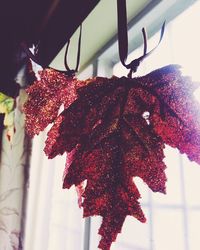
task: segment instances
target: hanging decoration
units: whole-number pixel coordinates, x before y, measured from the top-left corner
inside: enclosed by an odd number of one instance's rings
[[[43,69],[39,74],[41,79],[37,81],[26,90],[29,96],[29,101],[25,104],[24,108],[26,115],[26,129],[29,135],[33,136],[43,130],[46,126],[54,121],[58,114],[60,106],[63,104],[65,108],[68,108],[71,103],[77,98],[75,88],[82,83],[75,78],[68,76],[53,69]]]
[[[131,70],[128,77],[116,77],[108,78],[98,77],[84,81],[79,81],[75,77],[66,75],[51,69],[45,69],[40,74],[40,79],[27,89],[29,97],[24,107],[26,118],[26,127],[29,135],[33,136],[46,128],[49,123],[54,123],[48,133],[44,151],[49,158],[53,158],[58,155],[67,152],[67,157],[63,188],[69,188],[73,185],[77,186],[79,197],[79,205],[83,207],[83,213],[84,217],[99,215],[103,218],[99,233],[102,237],[98,247],[103,250],[109,250],[112,243],[120,232],[127,215],[133,216],[141,222],[146,222],[145,217],[139,203],[140,194],[134,181],[134,177],[140,177],[149,187],[152,191],[166,193],[166,177],[165,172],[166,166],[163,160],[165,144],[178,149],[181,153],[185,153],[189,159],[200,164],[200,107],[198,103],[193,97],[193,91],[198,88],[200,84],[192,82],[190,78],[182,76],[179,65],[170,65],[156,70],[144,76],[132,78],[132,73],[136,71],[141,61],[153,51],[147,52],[146,34],[143,29],[144,45],[144,52],[142,56],[128,64],[125,63],[128,51],[126,23],[126,15],[125,0],[118,0],[119,40],[120,59],[123,65]],[[60,105],[64,105],[64,110],[59,114]],[[161,41],[164,31],[164,24],[161,30]]]
[[[77,60],[76,66],[74,70],[70,69],[67,62],[67,57],[70,41],[70,39],[67,44],[66,49],[64,60],[66,71],[60,71],[40,64],[39,60],[37,58],[37,52],[34,54],[30,51],[25,43],[22,43],[22,46],[27,55],[31,58],[33,62],[34,62],[44,68],[39,73],[39,80],[34,79],[34,83],[26,90],[29,96],[29,100],[24,106],[24,110],[26,114],[26,129],[29,135],[33,136],[43,130],[46,126],[54,121],[58,114],[59,110],[62,104],[66,108],[74,101],[76,100],[76,88],[81,85],[81,81],[78,81],[74,74],[78,71],[80,60],[81,39],[82,31],[82,26],[81,24],[80,29],[78,45]],[[30,75],[34,75],[32,70]],[[35,51],[37,50],[35,47]]]
[[[28,131],[31,136],[44,129],[49,121],[54,120],[54,124],[48,133],[48,137],[46,141],[45,152],[49,158],[53,158],[57,155],[68,152],[63,188],[69,188],[73,185],[79,187],[87,179],[86,189],[80,193],[83,199],[81,205],[84,210],[84,216],[102,215],[103,221],[99,232],[102,237],[99,247],[104,250],[108,250],[120,231],[127,215],[131,215],[142,222],[146,220],[138,201],[140,195],[133,178],[138,176],[155,192],[165,193],[166,176],[164,171],[166,167],[163,161],[164,157],[163,150],[166,144],[178,149],[182,153],[186,153],[190,160],[200,163],[200,108],[192,93],[200,85],[192,82],[190,78],[182,76],[178,66],[174,65],[169,65],[145,76],[131,79],[124,77],[120,78],[114,77],[110,79],[98,77],[85,82],[85,86],[77,88],[75,98],[70,84],[59,90],[63,94],[68,92],[65,105],[65,110],[57,116],[58,105],[61,99],[58,94],[58,100],[47,106],[50,95],[56,95],[54,89],[47,90],[47,99],[45,99],[43,88],[38,88],[40,81],[28,88],[29,99],[25,106],[26,120]],[[54,104],[56,109],[47,109]],[[52,120],[47,120],[47,111]],[[42,96],[44,102],[40,102]],[[32,91],[35,87],[36,92]]]

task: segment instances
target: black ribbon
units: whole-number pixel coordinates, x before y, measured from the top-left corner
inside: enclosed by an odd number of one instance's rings
[[[77,71],[78,73],[78,70],[80,62],[81,41],[82,33],[82,23],[80,26],[80,30],[78,42],[77,59],[76,65],[75,69],[70,69],[67,62],[67,56],[69,48],[70,42],[70,40],[68,40],[66,47],[66,49],[64,57],[64,63],[66,70],[67,71],[56,70],[62,73],[64,73],[69,76],[74,76]],[[37,52],[36,54],[32,53],[25,42],[22,42],[21,45],[23,49],[29,58],[33,61],[39,65],[43,68],[50,68],[54,69],[51,67],[47,67],[49,66],[43,65],[41,64],[39,58],[37,56]]]
[[[77,58],[76,66],[74,70],[70,69],[67,62],[67,57],[70,41],[70,39],[68,42],[66,48],[64,59],[65,69],[66,67],[67,72],[71,73],[72,75],[76,73],[77,71],[78,73],[78,70],[80,62],[80,55],[81,45],[82,29],[82,23],[80,26],[80,30],[78,42]]]
[[[160,35],[160,39],[156,47],[147,53],[147,37],[146,32],[144,28],[142,30],[144,46],[143,55],[133,60],[128,64],[126,64],[126,60],[128,55],[128,40],[127,21],[126,1],[127,0],[117,0],[117,4],[118,22],[118,38],[119,54],[120,60],[124,67],[131,70],[130,71],[127,77],[132,77],[132,73],[137,71],[138,67],[142,61],[154,51],[159,45],[162,40],[164,34],[165,26],[165,21],[162,26]]]

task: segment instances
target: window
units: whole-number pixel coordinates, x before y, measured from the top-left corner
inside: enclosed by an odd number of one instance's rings
[[[143,226],[130,217],[126,220],[122,233],[118,238],[117,243],[113,246],[112,250],[161,250],[175,249],[178,250],[197,250],[200,246],[200,240],[198,236],[198,229],[200,221],[200,198],[198,190],[200,189],[200,167],[193,162],[190,162],[185,155],[180,155],[178,151],[167,146],[165,150],[165,160],[167,167],[166,173],[168,178],[167,187],[167,195],[158,194],[153,193],[148,189],[146,185],[139,181],[139,189],[142,195],[141,203],[147,217],[147,224]],[[168,26],[162,43],[154,53],[142,63],[136,75],[143,75],[155,69],[171,63],[179,64],[183,66],[183,73],[192,76],[193,80],[200,81],[199,66],[198,59],[200,55],[200,51],[199,47],[200,41],[200,36],[193,27],[200,19],[199,13],[200,9],[200,1],[188,10],[177,18]],[[119,62],[114,67],[114,75],[121,76],[127,74],[127,70],[123,68]],[[147,42],[150,47],[154,47],[159,38],[159,32]],[[130,54],[129,58],[135,58],[142,54],[142,46]],[[200,89],[194,94],[200,103]]]
[[[141,194],[141,204],[146,215],[147,219],[147,224],[142,224],[132,217],[128,217],[123,227],[122,234],[118,235],[117,242],[113,244],[111,250],[196,250],[200,249],[200,240],[198,230],[200,223],[200,197],[199,193],[200,187],[200,166],[193,162],[190,162],[185,155],[180,155],[178,151],[167,146],[165,152],[166,156],[165,161],[168,167],[166,173],[168,178],[167,187],[167,195],[152,193],[144,183],[137,177],[136,182]],[[39,137],[35,138],[33,147],[32,162],[30,186],[29,203],[25,250],[54,250],[58,249],[65,250],[96,250],[99,240],[98,231],[101,221],[101,217],[95,217],[84,221],[82,218],[82,211],[78,208],[75,190],[61,190],[61,182],[65,161],[65,156],[57,158],[53,160],[47,160],[42,151],[45,134]],[[177,63],[183,65],[183,72],[188,75],[192,76],[192,79],[200,81],[200,71],[198,59],[200,58],[200,30],[194,26],[200,22],[200,2],[196,0],[196,3],[170,23],[167,27],[163,41],[157,50],[148,58],[143,62],[137,74],[140,75],[145,74],[156,68],[172,63]],[[126,75],[127,72],[119,62],[113,66],[113,74],[119,76]],[[98,74],[105,74],[105,70],[111,63],[111,59],[105,62],[99,59]],[[154,47],[159,38],[159,32],[148,41],[149,48]],[[142,54],[142,47],[140,47],[130,54],[129,58],[135,58]],[[92,76],[92,66],[91,66],[80,76],[86,78]],[[196,97],[200,102],[200,89],[195,92]],[[105,69],[102,65],[106,65]]]
[[[75,188],[72,187],[70,190],[62,190],[62,178],[64,170],[66,158],[66,155],[58,156],[52,160],[48,160],[43,151],[46,135],[45,131],[38,136],[34,138],[32,150],[30,179],[27,216],[26,229],[25,250],[54,250],[58,249],[67,250],[81,249],[83,244],[84,236],[84,221],[82,218],[82,213],[77,204],[77,196]],[[90,65],[80,74],[79,79],[86,79],[92,76],[93,71],[93,67]]]

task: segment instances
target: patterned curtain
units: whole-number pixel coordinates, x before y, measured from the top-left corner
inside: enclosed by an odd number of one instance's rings
[[[17,101],[17,106],[15,112],[15,127],[16,131],[13,138],[12,145],[8,140],[6,134],[6,130],[3,130],[2,136],[1,147],[0,175],[0,250],[17,250],[22,249],[23,223],[23,218],[25,218],[25,208],[26,194],[28,174],[28,157],[30,148],[28,139],[25,135],[24,128],[24,116],[21,109],[24,96],[24,91],[20,91],[20,96]]]

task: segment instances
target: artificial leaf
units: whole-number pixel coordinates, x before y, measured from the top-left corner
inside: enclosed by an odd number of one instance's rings
[[[5,114],[10,113],[14,108],[14,100],[13,98],[6,95],[1,92],[0,93],[0,113]]]
[[[84,216],[102,215],[103,219],[99,232],[102,237],[99,246],[102,250],[109,250],[112,243],[116,238],[121,229],[126,216],[130,214],[142,222],[146,221],[139,203],[140,194],[134,182],[134,177],[139,177],[155,192],[165,193],[166,176],[164,171],[166,167],[163,161],[164,157],[163,151],[166,143],[179,149],[181,153],[186,153],[190,159],[200,163],[200,112],[199,105],[192,96],[193,91],[200,85],[192,82],[189,78],[183,77],[177,65],[170,65],[150,73],[145,76],[131,79],[124,77],[120,78],[114,77],[110,79],[98,77],[87,81],[84,87],[76,88],[77,99],[70,105],[55,119],[54,124],[48,133],[45,150],[48,157],[52,158],[59,154],[68,153],[63,188],[69,188],[74,184],[79,190],[79,203],[84,208]],[[87,181],[85,189],[82,184]]]
[[[49,69],[45,69],[40,72],[39,71],[40,79],[36,81],[29,87],[26,90],[29,99],[24,106],[24,111],[26,114],[26,129],[28,133],[31,137],[43,130],[47,127],[47,125],[54,121],[58,114],[59,109],[62,104],[67,108],[76,98],[76,92],[75,90],[77,86],[81,82],[74,78],[66,76],[65,74],[50,68]]]
[[[12,142],[12,138],[13,138],[15,132],[14,119],[15,114],[14,110],[15,102],[14,98],[8,96],[0,92],[0,113],[4,114],[4,126],[6,127],[7,131],[7,136],[8,140]]]
[[[9,141],[12,143],[13,138],[15,133],[15,112],[13,109],[13,111],[7,114],[5,114],[4,121],[4,125],[6,126],[7,132],[6,134]]]

